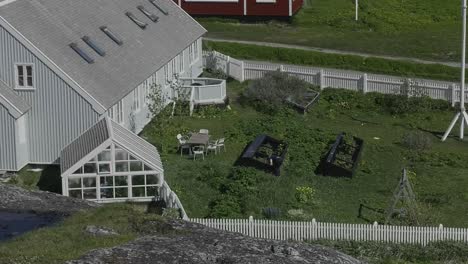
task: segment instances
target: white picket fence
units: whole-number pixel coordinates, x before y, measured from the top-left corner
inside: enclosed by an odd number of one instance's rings
[[[328,240],[370,241],[419,244],[426,245],[430,242],[441,241],[451,241],[468,242],[468,229],[464,228],[446,228],[441,225],[437,227],[395,226],[371,224],[320,223],[313,220],[308,222],[302,221],[279,221],[256,219],[251,218],[247,219],[209,219],[193,218],[189,220],[209,227],[232,232],[238,232],[252,237],[277,240],[294,240],[298,241],[323,239]]]
[[[460,85],[450,82],[439,81],[422,79],[391,76],[333,69],[269,63],[256,63],[243,61],[232,58],[216,51],[203,51],[203,60],[204,66],[207,66],[207,58],[211,57],[216,59],[216,68],[221,70],[231,77],[239,81],[250,80],[261,78],[267,72],[279,70],[301,78],[310,83],[325,88],[340,88],[365,92],[376,92],[386,94],[402,94],[407,91],[404,90],[415,91],[417,87],[418,92],[435,99],[440,99],[448,101],[453,105],[460,101]],[[468,101],[468,91],[465,91],[465,97]]]

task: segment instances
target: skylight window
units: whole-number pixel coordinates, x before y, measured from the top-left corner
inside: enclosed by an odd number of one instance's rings
[[[78,46],[76,43],[72,43],[68,45],[77,53],[87,62],[90,64],[94,63],[94,59],[93,59],[84,51],[80,48]]]
[[[101,26],[100,29],[111,39],[117,44],[120,46],[123,44],[123,41],[116,35],[111,31],[110,30],[109,28],[105,26]]]
[[[126,12],[125,14],[136,24],[140,27],[140,28],[145,29],[148,24],[139,20],[138,19],[134,14],[130,12]]]
[[[161,11],[164,15],[168,15],[169,14],[166,10],[159,6],[155,0],[149,0],[153,5]]]
[[[159,19],[159,17],[154,14],[150,12],[141,5],[137,6],[137,8],[151,20],[154,22],[157,22]]]
[[[97,53],[101,56],[105,56],[105,51],[101,48],[93,41],[92,41],[90,37],[86,36],[85,36],[81,38],[83,39],[82,40],[89,46]]]

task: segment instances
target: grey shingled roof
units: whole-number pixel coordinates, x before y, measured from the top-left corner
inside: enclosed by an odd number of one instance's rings
[[[99,121],[70,144],[62,150],[60,160],[62,173],[65,172],[78,162],[80,162],[83,158],[109,139],[116,143],[157,171],[163,172],[163,168],[159,153],[154,146],[141,138],[137,135],[111,120],[107,116]]]
[[[0,7],[0,15],[64,71],[84,89],[105,107],[109,108],[113,105],[206,32],[207,31],[170,0],[156,0],[158,4],[170,13],[166,16],[147,0],[17,0]],[[101,57],[81,40],[84,35],[88,36],[104,49],[106,55]],[[96,61],[90,65],[68,46],[73,41]],[[104,34],[98,27],[106,26],[123,40],[123,45],[119,46]],[[140,4],[160,17],[159,22],[154,23],[136,8]],[[148,24],[146,30],[141,29],[125,15],[128,10]]]
[[[0,104],[4,105],[8,110],[13,117],[18,118],[28,111],[31,107],[25,100],[14,92],[12,88],[7,85],[6,83],[1,80],[0,81]]]
[[[108,126],[105,118],[99,121],[76,139],[62,150],[60,158],[61,166],[62,173],[69,169],[75,164],[81,160],[87,155],[95,149],[105,142],[110,138],[110,134],[108,130]]]

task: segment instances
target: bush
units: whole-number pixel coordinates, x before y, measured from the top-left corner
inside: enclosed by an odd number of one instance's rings
[[[259,102],[262,104],[266,105],[267,108],[272,109],[276,108],[284,104],[286,99],[289,97],[293,100],[297,100],[303,97],[303,95],[307,92],[310,85],[306,82],[298,78],[282,72],[276,71],[265,73],[264,77],[257,80],[252,81],[244,92],[243,96],[250,101]]]
[[[221,195],[221,196],[214,200],[210,205],[211,212],[210,213],[210,217],[219,218],[238,218],[242,217],[241,208],[241,206],[239,202],[236,197],[229,195]]]
[[[407,132],[403,137],[402,141],[402,145],[413,151],[421,151],[428,150],[431,148],[432,142],[431,138],[429,136],[422,132],[418,131],[410,131],[412,132]]]
[[[404,61],[393,60],[371,57],[363,57],[351,55],[332,54],[328,54],[312,51],[285,48],[269,47],[248,44],[244,44],[204,41],[205,47],[220,52],[238,59],[258,60],[289,63],[290,64],[304,65],[325,67],[360,71],[372,73],[377,73],[408,77],[415,77],[455,81],[459,80],[459,72],[458,68],[437,64],[426,64]]]
[[[295,191],[295,197],[297,202],[303,204],[305,204],[311,202],[313,199],[315,194],[315,190],[311,187],[305,186],[301,186],[303,187],[297,187]]]

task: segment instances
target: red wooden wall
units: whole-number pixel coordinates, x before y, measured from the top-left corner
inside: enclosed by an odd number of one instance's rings
[[[280,16],[285,17],[289,16],[289,0],[278,0],[274,3],[257,3],[256,0],[239,0],[236,2],[209,1],[203,2],[194,2],[183,0],[173,0],[176,4],[180,3],[182,8],[188,13],[192,15],[214,15],[237,16],[244,16],[244,1],[247,1],[246,5],[247,11],[247,16]],[[302,6],[304,0],[292,0],[292,14],[294,15]]]

